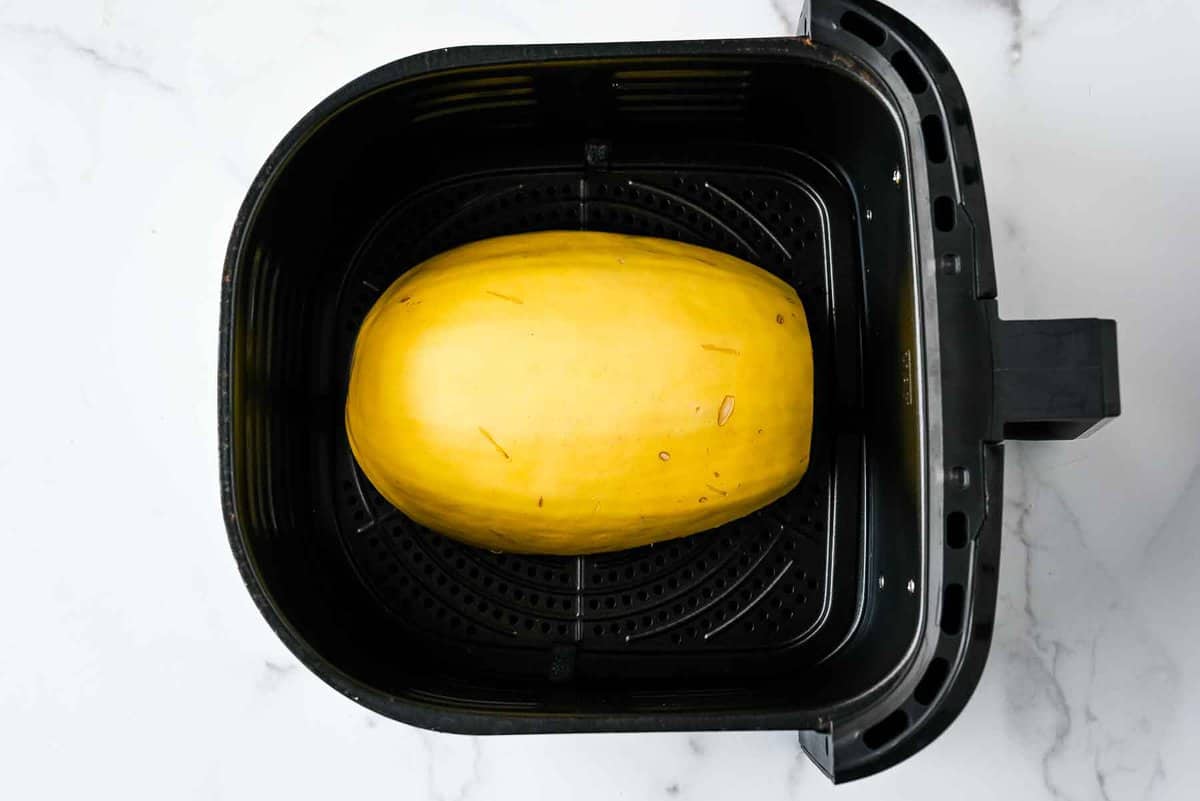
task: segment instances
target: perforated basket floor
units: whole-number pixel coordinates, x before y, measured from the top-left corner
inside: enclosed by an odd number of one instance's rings
[[[817,383],[811,463],[807,475],[791,493],[767,508],[715,530],[661,544],[618,553],[572,558],[495,554],[458,543],[415,524],[382,498],[358,469],[342,434],[332,471],[338,531],[364,584],[401,624],[445,649],[458,647],[476,656],[486,649],[489,668],[509,673],[571,678],[720,671],[739,658],[763,673],[781,672],[824,655],[852,626],[857,576],[853,526],[832,526],[834,454],[830,439],[839,419],[831,388],[839,370],[858,369],[836,345],[834,259],[848,257],[854,209],[845,189],[830,171],[801,154],[781,148],[755,148],[753,153],[700,149],[671,161],[606,142],[585,144],[579,162],[453,175],[401,200],[377,226],[357,254],[339,292],[336,361],[345,375],[360,322],[379,294],[403,272],[432,255],[472,240],[519,232],[554,229],[589,229],[667,237],[726,251],[774,273],[794,285],[806,307],[812,335]],[[776,169],[735,170],[729,164],[772,164]]]

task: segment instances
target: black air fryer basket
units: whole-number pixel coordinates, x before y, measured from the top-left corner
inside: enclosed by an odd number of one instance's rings
[[[429,729],[476,733],[746,729],[796,729],[805,750],[836,782],[869,775],[908,757],[936,737],[963,708],[983,669],[993,625],[1001,531],[1003,438],[1070,439],[1118,412],[1115,324],[1104,319],[1000,322],[979,157],[963,92],[943,55],[913,24],[870,0],[817,0],[801,37],[780,39],[449,49],[406,58],[363,75],[317,106],[283,140],[260,171],[236,221],[225,266],[221,329],[220,416],[223,498],[231,544],[249,591],[275,631],[303,663],[342,693],[382,714]],[[402,272],[439,251],[485,237],[544,229],[589,229],[667,237],[726,251],[771,271],[795,286],[808,312],[815,353],[816,396],[811,468],[799,486],[782,500],[744,519],[692,537],[619,553],[574,558],[497,555],[446,539],[415,524],[377,495],[351,458],[342,423],[349,358],[358,326],[374,299]]]

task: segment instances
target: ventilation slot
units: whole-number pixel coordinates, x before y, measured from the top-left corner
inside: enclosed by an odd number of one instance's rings
[[[502,118],[507,110],[536,106],[535,91],[532,77],[525,75],[512,75],[450,82],[414,92],[412,101],[413,123],[473,112]]]
[[[898,709],[864,732],[862,737],[863,745],[872,750],[877,750],[895,739],[908,728],[908,717],[902,709]]]
[[[942,232],[950,232],[954,230],[956,213],[953,199],[948,196],[940,196],[935,199],[933,206],[935,228]]]
[[[950,584],[945,587],[943,594],[940,627],[944,633],[953,636],[959,633],[962,625],[964,608],[964,587],[959,584]]]
[[[953,549],[959,549],[965,546],[968,538],[968,527],[966,515],[960,511],[954,511],[946,518],[945,537],[946,544]]]
[[[876,48],[880,47],[886,42],[886,35],[884,30],[868,19],[854,12],[846,12],[841,18],[841,26],[847,31],[857,36]]]
[[[744,111],[750,74],[748,70],[704,69],[627,70],[613,74],[612,89],[619,111],[642,120],[651,119],[671,120],[722,117],[739,118]]]
[[[947,147],[940,118],[935,115],[929,115],[922,120],[922,129],[927,155],[931,162],[941,164],[947,159]]]
[[[891,57],[891,63],[906,85],[913,94],[919,94],[925,91],[928,85],[924,73],[908,52],[904,50],[899,50]]]
[[[937,657],[930,664],[921,680],[915,689],[913,697],[919,704],[928,705],[934,700],[944,684],[949,671],[949,664],[945,658]]]

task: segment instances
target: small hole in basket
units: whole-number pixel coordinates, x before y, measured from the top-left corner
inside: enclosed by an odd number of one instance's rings
[[[934,163],[943,163],[947,157],[947,147],[941,120],[937,115],[928,115],[922,121],[922,131],[928,157]]]
[[[906,85],[913,94],[919,94],[925,91],[928,85],[926,78],[920,67],[907,51],[902,49],[897,51],[891,58],[891,63]]]
[[[965,164],[962,168],[963,180],[966,185],[973,185],[979,182],[980,178],[979,170],[977,166],[972,164]]]
[[[857,13],[848,11],[842,15],[840,22],[842,27],[847,31],[855,35],[875,47],[880,47],[886,42],[886,35],[884,30],[871,21]]]
[[[897,709],[882,720],[864,732],[862,738],[863,745],[872,750],[876,750],[890,742],[903,733],[908,726],[908,719],[906,713],[901,709]]]
[[[949,664],[947,660],[941,657],[936,657],[930,664],[914,692],[914,699],[923,705],[928,705],[934,700],[942,687],[948,675]]]
[[[945,537],[946,543],[950,548],[959,549],[966,545],[968,538],[968,522],[967,517],[962,511],[954,511],[946,517]]]
[[[953,199],[948,196],[943,195],[936,198],[933,205],[934,226],[940,231],[945,232],[949,232],[954,230],[956,213],[955,206]]]

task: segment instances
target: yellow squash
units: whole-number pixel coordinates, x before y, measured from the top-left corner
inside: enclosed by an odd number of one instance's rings
[[[622,549],[702,531],[750,513],[786,493],[800,480],[807,466],[812,424],[812,350],[803,307],[791,286],[749,263],[709,249],[659,239],[602,233],[561,231],[516,235],[473,243],[436,256],[399,277],[370,310],[355,343],[345,421],[354,456],[373,485],[410,518],[447,535],[491,550],[552,554],[582,554]]]

